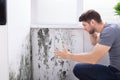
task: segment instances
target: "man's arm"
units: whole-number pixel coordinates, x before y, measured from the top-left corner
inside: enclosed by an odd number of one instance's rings
[[[96,34],[98,33],[93,33],[95,34],[90,34],[90,39],[93,46],[94,44],[94,47],[97,43],[99,39],[98,35]]]
[[[57,50],[55,50],[55,54],[60,57],[62,58],[69,59],[80,62],[86,63],[90,63],[94,64],[99,60],[107,53],[110,48],[111,47],[99,44],[96,44],[92,51],[91,52],[81,53],[72,53],[68,52],[68,51],[63,45],[64,50],[63,51]]]

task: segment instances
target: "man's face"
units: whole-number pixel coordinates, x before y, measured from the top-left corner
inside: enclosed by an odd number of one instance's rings
[[[84,21],[83,20],[82,25],[83,25],[85,30],[88,32],[90,33],[88,34],[92,34],[96,31],[95,28],[94,24],[92,24],[91,20],[89,23]]]

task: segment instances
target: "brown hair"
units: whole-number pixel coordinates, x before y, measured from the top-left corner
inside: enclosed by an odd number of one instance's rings
[[[101,23],[102,22],[100,14],[94,10],[88,10],[88,11],[84,13],[79,17],[79,21],[81,22],[82,21],[88,22],[92,19],[94,19],[96,22]]]

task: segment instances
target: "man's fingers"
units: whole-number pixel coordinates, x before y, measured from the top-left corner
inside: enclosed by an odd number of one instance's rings
[[[53,52],[56,54],[60,54],[61,52],[61,51],[57,49]]]
[[[64,46],[64,42],[62,45],[63,48],[67,53],[68,49]]]
[[[62,43],[63,50],[64,49],[66,49],[64,45],[64,43]]]
[[[64,43],[62,43],[62,46],[64,50],[68,50],[67,49],[64,45]]]

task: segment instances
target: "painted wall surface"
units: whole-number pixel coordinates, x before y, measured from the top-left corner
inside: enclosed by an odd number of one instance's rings
[[[32,1],[31,8],[31,23],[34,24],[76,24],[78,21],[78,14],[79,16],[83,8],[83,0],[51,0],[53,1],[47,0],[30,0]]]
[[[32,28],[31,31],[32,54],[33,64],[33,79],[36,80],[76,80],[75,76],[73,75],[72,70],[76,62],[70,61],[72,60],[66,60],[58,58],[60,57],[55,56],[54,51],[57,48],[62,50],[62,43],[64,43],[66,47],[67,47],[69,51],[73,53],[76,52],[83,52],[83,31],[81,29],[67,28],[36,28]]]
[[[26,58],[26,56],[28,52],[27,51],[26,47],[24,47],[25,44],[23,43],[26,43],[26,38],[29,34],[30,30],[30,20],[31,1],[29,0],[7,0],[8,6],[7,4],[8,9],[7,7],[8,13],[7,11],[8,15],[8,21],[7,19],[8,23],[8,55],[9,67],[8,65],[9,69],[9,80],[25,80],[26,78],[21,77],[22,75],[26,76],[26,72],[24,72],[24,69],[26,69],[25,65],[28,65],[24,62],[28,62],[25,60]],[[22,68],[22,70],[20,66],[24,66]],[[22,59],[23,57],[24,59]],[[24,61],[21,61],[22,60]],[[20,78],[17,78],[18,77]]]
[[[0,80],[8,80],[8,53],[7,55],[8,51],[8,45],[7,47],[8,43],[7,41],[9,40],[7,40],[8,38],[7,34],[8,36],[7,31],[8,26],[7,25],[3,26],[0,25]]]
[[[17,58],[13,60],[15,61],[11,61],[11,63],[9,63],[9,80],[33,80],[32,75],[32,63],[31,48],[30,39],[30,35],[28,35],[27,37],[26,35],[26,39],[25,37],[23,44],[22,42],[21,50],[21,54],[19,54],[18,58]],[[17,65],[16,66],[15,64],[14,62],[16,61]],[[17,66],[17,69],[13,68]],[[15,65],[14,67],[13,65],[14,65]],[[20,62],[17,62],[18,61]]]
[[[32,0],[32,23],[35,24],[62,24],[69,23],[67,24],[74,23],[78,20],[76,20],[77,14],[77,0],[70,0],[72,1],[66,0],[51,0],[53,1],[47,0]]]

